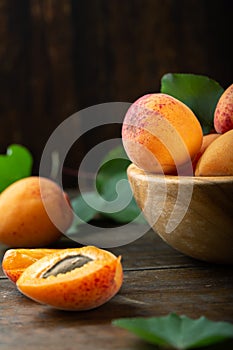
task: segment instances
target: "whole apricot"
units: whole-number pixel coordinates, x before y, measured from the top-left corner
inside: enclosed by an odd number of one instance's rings
[[[67,230],[71,223],[73,218],[72,211],[67,199],[67,197],[63,190],[54,182],[46,178],[33,176],[16,181],[3,191],[0,196],[0,242],[11,247],[40,247],[48,245],[55,241]]]
[[[206,149],[214,140],[218,138],[221,134],[213,133],[211,134],[207,134],[203,136],[203,138],[202,145],[200,150],[195,157],[193,161],[193,169],[195,170],[197,163],[200,158]]]
[[[177,99],[169,95],[161,93],[155,93],[142,96],[131,105],[124,118],[122,129],[122,138],[124,147],[127,154],[131,161],[139,167],[146,171],[157,173],[173,174],[177,173],[181,174],[183,168],[187,173],[187,163],[192,170],[192,161],[201,148],[203,135],[201,126],[198,120],[190,108]]]
[[[205,151],[200,158],[196,166],[195,176],[233,176],[233,130],[231,130],[223,134],[222,134],[217,138],[207,147]]]
[[[37,302],[59,309],[75,311],[76,310],[87,310],[95,308],[105,303],[113,297],[119,290],[123,281],[123,272],[121,262],[121,257],[117,257],[111,253],[93,246],[86,246],[81,248],[65,249],[46,256],[28,267],[19,278],[16,283],[17,287],[23,294]]]
[[[216,106],[216,107],[214,115],[214,124],[215,130],[219,133],[224,133],[232,129],[233,129],[233,84],[231,84],[223,93],[220,97],[220,98]]]

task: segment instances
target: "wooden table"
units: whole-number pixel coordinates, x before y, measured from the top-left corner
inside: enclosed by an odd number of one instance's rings
[[[96,309],[84,312],[68,312],[55,310],[31,301],[19,293],[12,282],[8,281],[0,268],[0,350],[18,349],[31,350],[35,349],[42,350],[49,349],[64,350],[73,349],[77,350],[82,349],[88,350],[99,349],[143,350],[156,349],[151,345],[147,344],[125,330],[117,328],[111,325],[111,321],[116,318],[140,316],[160,316],[173,312],[195,318],[204,315],[213,320],[223,320],[233,322],[233,283],[232,266],[220,266],[204,263],[187,257],[169,247],[154,232],[150,231],[136,241],[127,245],[109,250],[118,255],[123,255],[124,282],[120,291],[111,301]],[[77,244],[64,238],[58,243],[61,247],[73,246]],[[0,250],[0,261],[4,253],[4,249]],[[232,342],[229,348],[233,349]],[[219,349],[223,349],[220,345]]]

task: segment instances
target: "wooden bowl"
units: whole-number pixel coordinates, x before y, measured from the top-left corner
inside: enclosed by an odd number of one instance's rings
[[[194,258],[210,262],[219,263],[233,263],[233,176],[205,177],[179,176],[166,176],[147,173],[137,167],[132,163],[127,171],[129,181],[136,201],[142,210],[147,221],[156,233],[167,243],[174,248],[183,253]]]

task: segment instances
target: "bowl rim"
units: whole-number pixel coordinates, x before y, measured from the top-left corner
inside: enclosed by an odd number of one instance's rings
[[[127,170],[127,174],[130,174],[132,176],[140,178],[142,180],[146,180],[144,179],[150,180],[155,182],[156,180],[159,182],[163,181],[170,182],[179,183],[177,182],[182,182],[182,180],[187,183],[191,183],[206,184],[227,183],[233,183],[233,175],[231,176],[199,176],[177,175],[169,175],[159,174],[148,172],[140,168],[133,163],[132,163],[128,166]]]

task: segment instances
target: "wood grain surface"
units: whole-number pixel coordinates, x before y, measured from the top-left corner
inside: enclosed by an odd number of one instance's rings
[[[68,312],[55,310],[46,306],[38,304],[21,295],[10,281],[0,272],[0,350],[26,349],[84,349],[91,350],[95,349],[148,350],[155,348],[140,340],[135,336],[125,331],[112,326],[111,322],[114,318],[141,316],[159,316],[174,312],[196,318],[203,315],[213,320],[223,320],[233,322],[232,304],[233,300],[233,289],[232,266],[208,264],[187,257],[177,252],[166,244],[154,232],[150,231],[136,241],[125,246],[110,249],[117,255],[121,254],[123,258],[124,276],[124,282],[120,291],[114,298],[104,305],[96,309],[83,312]],[[77,244],[64,238],[56,246],[64,247]],[[231,341],[224,349],[231,349]],[[1,256],[5,250],[1,249]]]

